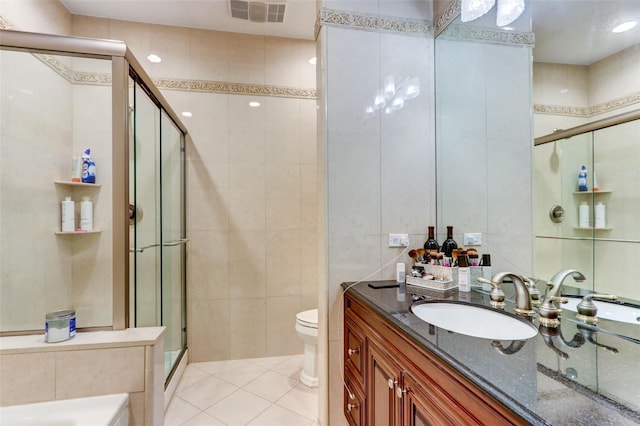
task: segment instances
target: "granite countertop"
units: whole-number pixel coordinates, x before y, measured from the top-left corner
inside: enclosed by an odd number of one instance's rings
[[[640,424],[640,366],[640,326],[602,320],[595,326],[583,324],[567,314],[556,330],[540,326],[537,336],[525,341],[498,341],[473,337],[445,330],[419,319],[410,309],[415,294],[425,301],[444,300],[462,302],[490,307],[488,293],[476,287],[469,293],[459,292],[457,288],[445,291],[430,290],[408,285],[404,293],[398,288],[371,288],[369,284],[395,284],[395,281],[368,281],[359,283],[344,283],[343,288],[392,324],[403,334],[444,360],[462,374],[531,424],[552,425],[629,425]],[[505,284],[506,301],[505,312],[513,314],[514,285]],[[579,290],[563,285],[563,293],[578,294]],[[538,327],[537,314],[533,318],[533,323]]]

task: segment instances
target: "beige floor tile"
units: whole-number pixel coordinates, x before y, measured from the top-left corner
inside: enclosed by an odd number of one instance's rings
[[[294,413],[276,405],[273,405],[249,423],[247,425],[252,426],[308,426],[312,424],[311,420]]]
[[[246,359],[246,361],[259,365],[266,368],[271,369],[289,358],[289,356],[277,356],[273,357],[268,357],[256,358]]]
[[[245,364],[244,360],[226,360],[222,361],[202,362],[188,364],[191,366],[193,366],[207,373],[212,375],[229,368],[236,367],[240,368]]]
[[[299,382],[276,372],[268,371],[243,387],[244,389],[272,402],[275,402],[296,386]]]
[[[216,377],[209,377],[197,383],[182,391],[177,393],[178,396],[186,401],[204,411],[218,401],[222,399],[238,389],[238,387]]]
[[[249,362],[245,362],[240,366],[234,366],[223,370],[216,373],[215,376],[219,378],[235,385],[241,387],[254,380],[261,375],[265,373],[267,369]]]
[[[211,376],[202,370],[197,368],[193,364],[189,364],[185,370],[176,389],[177,393],[208,377]]]
[[[201,412],[201,413],[190,420],[182,424],[181,426],[226,426],[225,424],[219,421],[205,412]]]
[[[236,425],[241,426],[246,424],[272,405],[271,402],[257,396],[241,389],[240,389],[215,404],[205,412],[228,425]]]
[[[302,416],[316,421],[318,417],[318,388],[310,388],[301,383],[286,394],[275,403],[278,405]]]
[[[303,367],[303,362],[304,360],[303,355],[297,355],[288,357],[276,366],[272,368],[272,370],[287,376],[297,379]]]
[[[201,413],[201,410],[178,397],[174,396],[165,414],[164,426],[178,426]]]

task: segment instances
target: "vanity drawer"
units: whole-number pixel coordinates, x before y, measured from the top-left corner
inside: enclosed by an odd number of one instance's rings
[[[358,382],[352,378],[348,371],[345,371],[345,377],[344,375],[345,384],[343,401],[343,408],[345,416],[351,426],[363,426],[367,425],[366,416],[366,408],[364,392]]]
[[[343,355],[345,370],[349,369],[358,381],[360,385],[364,385],[365,348],[365,334],[354,322],[347,317],[345,317],[344,342],[344,351]]]

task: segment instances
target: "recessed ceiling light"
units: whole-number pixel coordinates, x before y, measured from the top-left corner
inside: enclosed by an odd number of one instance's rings
[[[619,33],[627,31],[633,28],[637,25],[637,21],[629,21],[619,25],[612,29],[613,34],[614,33]]]
[[[260,106],[261,105],[260,102],[255,101],[251,101],[250,103],[249,101],[249,106],[253,108],[256,108]]]
[[[150,54],[147,58],[150,62],[154,63],[158,63],[162,61],[162,60],[159,56],[154,54]]]
[[[317,57],[313,57],[308,60],[308,63],[312,65],[316,65],[317,63]]]
[[[185,111],[181,113],[182,116],[187,117],[192,117],[192,113],[189,111]]]

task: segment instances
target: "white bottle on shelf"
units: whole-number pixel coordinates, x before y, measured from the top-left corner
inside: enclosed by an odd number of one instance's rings
[[[600,228],[598,229],[606,228],[606,207],[602,202],[598,202],[594,210],[594,216],[595,228]]]
[[[62,232],[75,232],[75,205],[74,201],[72,201],[70,196],[67,196],[64,201],[61,202],[61,228]]]
[[[84,231],[93,231],[93,208],[91,200],[88,196],[84,196],[82,201],[80,204],[80,229]]]
[[[590,219],[589,218],[589,206],[586,201],[584,201],[580,204],[579,209],[579,225],[577,225],[581,228],[589,228]]]

